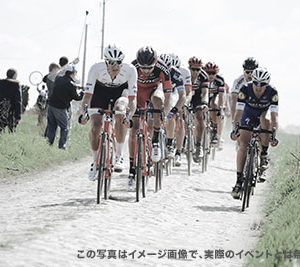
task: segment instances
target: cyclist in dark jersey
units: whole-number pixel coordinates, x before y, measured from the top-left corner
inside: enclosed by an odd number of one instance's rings
[[[253,81],[242,87],[239,93],[235,116],[234,125],[238,123],[242,126],[248,126],[251,128],[261,126],[261,129],[269,130],[278,128],[278,94],[275,88],[269,84],[271,77],[268,71],[263,68],[258,68],[253,71],[252,76]],[[239,135],[240,147],[237,154],[237,182],[233,189],[232,194],[233,198],[239,199],[243,181],[243,170],[247,153],[247,147],[251,137],[251,132],[243,130],[240,130],[240,137]],[[261,167],[265,170],[268,166],[268,160],[269,134],[261,134],[261,142],[262,146],[261,159]],[[231,139],[236,140],[238,136],[231,132]],[[271,122],[266,117],[268,110],[270,110]],[[276,140],[272,140],[270,145],[274,146],[277,145]]]
[[[205,127],[203,112],[207,111],[208,101],[207,103],[207,98],[208,78],[205,72],[202,67],[202,63],[201,59],[194,56],[190,58],[188,62],[190,71],[191,71],[192,83],[193,96],[192,97],[191,104],[194,110],[195,114],[195,118],[194,122],[195,126],[195,150],[193,154],[193,160],[198,164],[203,156],[203,150],[201,142]]]
[[[224,101],[225,83],[224,78],[220,75],[218,74],[219,70],[219,68],[215,63],[209,62],[205,65],[204,69],[208,76],[209,86],[208,84],[209,102],[209,107],[211,108],[220,109],[220,112],[211,112],[210,115],[210,121],[212,122],[213,126],[213,131],[212,141],[215,145],[219,142],[221,134],[220,128],[221,120],[224,116],[223,112],[224,108]]]

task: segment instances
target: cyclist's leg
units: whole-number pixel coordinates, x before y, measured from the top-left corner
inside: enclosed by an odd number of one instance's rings
[[[161,111],[164,104],[164,94],[162,90],[161,90],[156,89],[153,93],[151,97],[151,101],[153,105],[155,111],[153,114],[154,124],[154,128],[152,140],[153,147],[152,152],[152,159],[154,162],[158,162],[161,158],[161,151],[159,145],[159,134],[161,126]]]
[[[239,149],[237,153],[237,160],[236,158],[237,166],[237,178],[235,186],[233,188],[232,193],[232,197],[235,199],[239,199],[242,187],[243,181],[243,170],[246,159],[247,153],[247,149],[251,136],[251,132],[243,130],[240,130],[240,135],[239,140],[240,138],[240,144]]]
[[[123,96],[117,99],[114,106],[114,110],[124,112],[124,114],[120,114],[116,113],[115,116],[115,126],[116,146],[116,154],[115,171],[120,172],[123,170],[123,165],[124,161],[123,156],[123,151],[127,129],[127,128],[123,122],[124,118],[124,115],[128,106],[128,98]]]
[[[137,132],[139,128],[139,117],[138,117],[134,115],[132,119],[133,121],[133,125],[131,129],[130,129],[128,145],[129,145],[129,161],[130,165],[129,172],[128,189],[132,189],[133,184],[133,180],[135,176],[135,172],[134,159],[136,147],[137,137]]]
[[[97,164],[96,163],[100,139],[99,138],[103,123],[103,116],[99,114],[93,114],[91,117],[91,129],[89,133],[89,137],[91,149],[92,149],[93,161],[88,175],[89,179],[93,181],[95,178],[97,171],[96,166]]]
[[[194,135],[195,141],[194,139],[195,145],[195,151],[193,155],[193,158],[195,162],[200,162],[200,158],[204,157],[203,156],[202,138],[204,133],[205,125],[203,113],[202,111],[198,110],[197,112],[196,110],[194,121],[195,126]]]
[[[269,162],[268,155],[269,141],[270,135],[265,133],[261,133],[263,134],[260,134],[261,140],[262,149],[260,157],[261,159],[260,164],[262,168],[262,170],[266,170],[268,167],[268,160]],[[261,129],[270,130],[270,120],[266,118],[267,112],[264,112],[260,117],[260,121]]]
[[[185,132],[183,116],[183,110],[182,110],[178,113],[180,114],[179,121],[180,127],[176,128],[176,145],[175,160],[175,164],[176,166],[180,166],[181,162],[181,153],[183,145],[183,141]]]
[[[217,112],[210,112],[210,121],[212,122],[213,128],[213,142],[216,143],[217,143],[218,139],[218,135],[217,131],[218,127],[218,123]],[[210,101],[210,107],[217,110],[218,106],[216,103],[216,96],[213,96]]]

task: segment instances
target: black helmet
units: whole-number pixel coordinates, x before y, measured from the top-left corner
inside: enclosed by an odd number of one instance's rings
[[[253,70],[257,68],[258,66],[258,62],[252,57],[247,58],[244,62],[243,65],[244,70]]]
[[[157,58],[157,54],[155,50],[151,47],[150,46],[146,46],[139,49],[137,53],[137,60],[140,65],[152,65],[156,62]]]

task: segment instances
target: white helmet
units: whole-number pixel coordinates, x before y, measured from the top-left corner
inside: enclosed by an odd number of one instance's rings
[[[159,56],[161,60],[165,63],[165,64],[169,69],[172,65],[172,57],[171,59],[170,55],[166,54],[162,54]]]
[[[252,73],[252,77],[253,81],[260,82],[268,84],[270,83],[271,76],[269,72],[268,72],[266,68],[258,67],[260,68],[256,68]]]
[[[105,48],[104,55],[105,60],[120,61],[122,61],[123,60],[125,56],[123,52],[122,52],[120,48],[119,48],[114,45],[109,45]]]
[[[171,56],[172,60],[172,65],[178,68],[180,67],[181,63],[181,62],[178,56],[173,53],[170,53],[172,54],[168,54]]]

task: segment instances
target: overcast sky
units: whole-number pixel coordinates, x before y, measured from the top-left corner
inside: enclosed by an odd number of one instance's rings
[[[284,126],[291,124],[300,124],[298,117],[300,96],[300,52],[300,1],[296,0],[281,1],[277,0],[270,1],[256,0],[249,1],[233,0],[186,0],[182,1],[172,0],[108,0],[106,4],[105,37],[105,45],[112,43],[122,47],[126,56],[124,61],[131,62],[134,58],[137,50],[143,45],[151,45],[160,53],[167,53],[172,52],[178,54],[185,65],[190,56],[199,56],[205,61],[214,61],[220,66],[220,71],[231,88],[234,79],[242,74],[242,64],[245,58],[253,56],[259,61],[260,65],[267,68],[272,75],[271,82],[279,91],[280,107],[279,114],[280,124]],[[88,23],[87,68],[86,73],[92,64],[100,60],[101,30],[102,11],[99,0],[13,0],[7,1],[1,0],[0,17],[0,76],[4,77],[7,69],[13,67],[17,69],[19,74],[18,78],[22,84],[29,84],[28,77],[32,71],[38,70],[46,75],[48,71],[48,67],[51,62],[58,62],[59,57],[65,55],[71,60],[77,57],[84,23],[85,11],[89,10]],[[37,95],[35,88],[31,86],[30,103],[32,105]],[[79,66],[79,76],[81,76],[81,66]],[[82,47],[80,56],[82,60]]]

